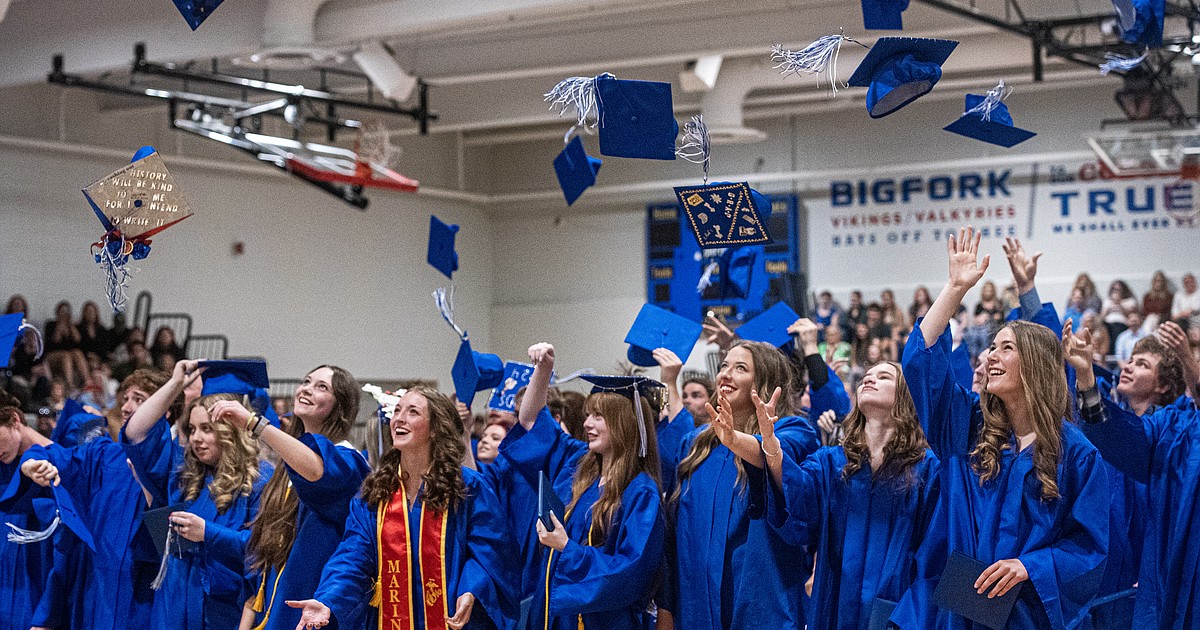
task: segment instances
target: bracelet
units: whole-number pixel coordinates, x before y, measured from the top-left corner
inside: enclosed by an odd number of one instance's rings
[[[777,458],[782,456],[782,449],[774,453],[770,453],[766,450],[765,446],[765,442],[760,442],[760,448],[767,459],[772,459]]]
[[[258,439],[269,423],[266,418],[256,413],[254,413],[248,421],[247,426],[254,438]],[[249,423],[253,420],[253,426]]]

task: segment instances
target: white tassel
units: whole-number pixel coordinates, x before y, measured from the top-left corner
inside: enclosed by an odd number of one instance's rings
[[[124,254],[125,240],[122,234],[121,239],[121,254],[113,256],[105,243],[101,246],[99,256],[99,263],[104,270],[106,277],[106,293],[115,314],[124,312],[127,301],[126,290],[129,280],[129,271],[125,268],[129,258]]]
[[[452,284],[449,292],[444,288],[437,288],[433,293],[436,307],[443,318],[454,329],[461,339],[465,341],[468,337],[466,332],[454,322],[453,315],[453,300],[454,288]]]
[[[597,126],[599,113],[596,83],[596,77],[570,77],[556,84],[552,90],[544,94],[544,101],[549,102],[551,110],[557,110],[560,116],[572,109],[576,112],[577,122],[573,130],[577,127],[586,130]],[[601,75],[610,77],[613,75],[605,73]]]
[[[964,115],[973,114],[979,114],[984,121],[990,121],[991,113],[1012,91],[1011,89],[1006,87],[1005,83],[1001,78],[997,86],[988,91],[983,101],[974,107],[967,111]]]
[[[715,260],[707,265],[701,277],[697,286],[697,293],[701,293],[706,289],[712,285],[712,281],[711,277],[719,267],[719,262]]]
[[[28,544],[42,541],[51,537],[61,523],[61,519],[56,510],[56,516],[47,529],[40,531],[23,529],[11,523],[4,523],[12,530],[7,535],[8,542],[19,544]]]
[[[1108,60],[1099,66],[1100,74],[1106,75],[1113,71],[1127,72],[1139,66],[1148,56],[1149,50],[1137,57],[1132,58],[1123,56],[1117,53],[1109,52],[1104,56]]]
[[[28,323],[28,321],[23,319],[18,331],[29,331],[35,336],[37,343],[37,348],[34,360],[42,358],[44,348],[43,339],[40,330],[36,327]]]
[[[831,87],[835,93],[839,89],[836,81],[837,69],[837,61],[842,42],[849,41],[869,49],[866,45],[842,34],[823,36],[800,51],[791,51],[779,45],[772,46],[772,59],[776,64],[775,68],[780,70],[782,74],[817,74],[826,73]]]
[[[168,528],[163,554],[158,572],[151,585],[152,590],[158,591],[164,582],[167,571],[168,560],[171,554],[171,546],[176,536],[174,526]]]
[[[563,378],[552,379],[552,384],[559,385],[579,378],[584,375],[589,375],[597,373],[593,368],[584,368],[571,373]]]
[[[681,146],[676,151],[677,156],[689,162],[703,164],[704,178],[704,183],[708,184],[709,174],[710,146],[708,129],[701,114],[692,117],[690,121],[684,124],[682,142]]]
[[[644,458],[647,453],[647,432],[646,423],[641,403],[640,388],[636,383],[633,387],[633,400],[637,416],[639,433],[639,457]]]

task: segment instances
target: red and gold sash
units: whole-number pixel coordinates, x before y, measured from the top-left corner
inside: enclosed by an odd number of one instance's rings
[[[390,501],[379,506],[377,514],[377,540],[379,575],[375,597],[371,602],[379,608],[379,630],[411,630],[415,628],[414,605],[412,601],[411,538],[408,525],[408,505],[403,482]],[[418,563],[423,582],[421,586],[425,626],[428,630],[446,630],[449,616],[446,588],[445,549],[446,518],[444,512],[426,509],[422,501],[420,530],[417,534]]]

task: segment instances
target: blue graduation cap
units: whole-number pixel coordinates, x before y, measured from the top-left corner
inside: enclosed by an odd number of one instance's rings
[[[248,397],[252,408],[265,417],[276,427],[280,426],[278,417],[273,408],[268,390],[270,386],[265,360],[209,360],[198,362],[198,367],[203,369],[203,383],[201,396],[224,393]]]
[[[957,41],[940,39],[901,37],[883,37],[876,42],[848,81],[849,86],[868,87],[866,104],[869,115],[873,118],[880,118],[896,111],[932,90],[942,75],[941,65],[946,61],[957,45]]]
[[[786,303],[781,301],[752,319],[739,326],[735,332],[741,338],[750,341],[764,342],[777,347],[782,347],[792,340],[788,328],[801,317]]]
[[[60,484],[49,488],[50,497],[35,496],[28,505],[28,510],[41,522],[50,522],[44,530],[30,530],[19,527],[6,521],[8,542],[18,544],[30,544],[50,539],[60,524],[64,525],[71,531],[91,550],[95,552],[95,543],[90,531],[75,507],[65,487]],[[20,501],[21,487],[27,480],[23,475],[15,474],[0,497],[0,504],[5,512],[12,511]]]
[[[766,220],[769,216],[770,204],[762,194],[757,197],[746,182],[717,182],[712,184],[695,186],[684,186],[674,188],[679,203],[700,246],[706,248],[762,244],[772,242],[766,227]],[[763,215],[763,208],[767,209],[767,215]]]
[[[515,402],[515,396],[520,389],[528,385],[531,379],[534,369],[534,365],[518,362],[505,362],[503,370],[503,377],[500,385],[495,388],[488,403],[487,408],[516,413]]]
[[[749,246],[735,249],[729,248],[720,256],[721,278],[721,299],[748,298],[757,262],[764,251],[762,246]]]
[[[23,313],[13,313],[0,316],[0,368],[8,367],[12,352],[18,340],[27,329],[37,336],[39,342],[38,347],[37,357],[41,357],[41,336],[37,328],[25,322]]]
[[[593,186],[603,161],[586,154],[579,136],[575,136],[565,147],[554,160],[553,164],[560,187],[569,206],[573,204],[582,194],[586,189]]]
[[[908,8],[909,0],[861,0],[864,23],[864,28],[868,30],[902,30],[902,13]]]
[[[999,100],[1003,98],[1004,86],[1002,81],[999,86],[986,96],[971,94],[965,95],[965,109],[964,114],[944,128],[944,130],[1000,146],[1011,147],[1033,137],[1036,133],[1015,127],[1007,106]]]
[[[652,355],[652,351],[658,348],[666,348],[678,355],[681,361],[686,362],[692,350],[703,331],[702,324],[652,304],[644,304],[623,342],[630,344],[627,354],[628,359],[637,366],[650,367],[659,365]]]
[[[1122,32],[1130,30],[1135,24],[1137,12],[1133,0],[1113,0],[1114,9],[1118,18],[1118,24]]]
[[[470,407],[473,403],[475,393],[498,386],[504,378],[504,366],[500,357],[494,354],[479,353],[471,349],[469,340],[463,339],[451,372],[454,385],[456,398]]]
[[[595,78],[600,150],[602,156],[670,160],[676,159],[676,139],[680,128],[674,116],[670,83],[662,82],[617,79],[608,73]]]
[[[1125,28],[1125,17],[1121,9],[1121,3],[1115,2],[1122,25],[1121,39],[1127,43],[1153,48],[1162,46],[1165,11],[1165,0],[1132,0],[1132,5],[1134,12],[1134,17],[1130,26]]]
[[[195,31],[224,0],[174,0],[174,3],[192,30]]]
[[[579,377],[593,384],[590,394],[603,393],[615,393],[625,397],[632,401],[639,427],[639,456],[645,457],[647,452],[647,424],[640,400],[641,396],[647,395],[651,389],[666,387],[661,383],[647,377],[636,375],[625,376],[615,375],[599,375],[587,374]]]
[[[460,229],[458,225],[449,225],[443,222],[435,216],[431,215],[430,220],[430,229],[428,243],[427,262],[446,276],[452,279],[452,273],[458,269],[458,256],[455,250],[455,235]]]
[[[86,443],[106,433],[107,429],[107,421],[104,417],[87,412],[81,403],[73,399],[68,398],[64,402],[50,439],[65,448],[69,448]]]

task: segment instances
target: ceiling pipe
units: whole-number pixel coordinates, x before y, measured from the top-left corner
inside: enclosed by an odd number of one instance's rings
[[[341,63],[345,57],[337,51],[317,46],[315,36],[317,15],[322,6],[330,0],[268,0],[264,9],[263,26],[263,46],[261,50],[246,57],[233,59],[236,64],[278,69],[305,69],[320,65]]]
[[[712,90],[705,93],[701,100],[701,113],[708,128],[710,140],[714,144],[726,144],[763,141],[766,137],[765,132],[744,126],[743,107],[747,94],[756,88],[777,87],[782,83],[778,71],[773,69],[766,55],[761,54],[754,57],[745,57],[726,60]]]

